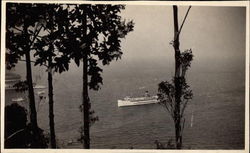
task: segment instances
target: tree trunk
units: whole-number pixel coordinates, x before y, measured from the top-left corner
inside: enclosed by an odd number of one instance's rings
[[[88,59],[86,54],[85,53],[83,60],[83,115],[84,121],[83,119],[84,123],[84,147],[85,149],[89,149],[90,148],[90,144],[89,127],[89,106],[88,89],[88,84],[87,67],[88,61],[87,61]]]
[[[31,66],[30,55],[30,51],[28,47],[25,52],[26,62],[26,78],[28,86],[29,105],[30,109],[30,121],[33,129],[36,130],[38,128],[37,121],[37,114],[36,110],[34,92],[33,86],[32,73]]]
[[[24,35],[25,33],[24,41],[30,42],[29,43],[25,48],[26,67],[26,79],[28,86],[29,107],[30,109],[30,121],[31,127],[33,134],[32,142],[31,146],[32,148],[36,148],[40,147],[39,141],[40,139],[39,128],[37,122],[37,115],[35,99],[34,92],[32,76],[32,72],[30,54],[30,46],[33,44],[30,41],[28,33],[28,26],[24,25]]]
[[[52,70],[51,66],[52,62],[52,58],[50,54],[48,61],[48,86],[49,94],[48,92],[49,100],[49,120],[50,130],[50,134],[51,148],[56,148],[55,129],[54,124],[54,108],[53,103],[54,105],[53,96],[53,87]]]
[[[83,102],[82,101],[83,109],[83,113],[84,131],[84,148],[86,149],[90,149],[90,136],[89,132],[90,130],[89,128],[90,124],[89,113],[89,109],[90,103],[89,105],[88,88],[88,55],[87,53],[88,51],[86,47],[82,49],[83,53],[83,90],[82,94]],[[84,11],[82,20],[83,26],[84,34],[83,38],[86,39],[87,31],[87,16]],[[86,44],[86,41],[85,42]]]
[[[53,44],[50,44],[49,48],[50,50],[50,54],[48,58],[48,88],[49,104],[49,120],[50,130],[50,134],[51,148],[55,148],[57,147],[56,144],[55,127],[54,118],[54,108],[53,91],[53,84],[52,67],[52,54],[54,50],[54,48]],[[52,22],[54,22],[53,18],[54,16],[54,12],[53,15],[51,19],[52,24],[55,24]],[[51,32],[52,34],[54,33],[54,29],[52,28]]]
[[[173,44],[175,52],[175,75],[174,79],[175,91],[175,106],[174,115],[175,127],[176,143],[176,147],[177,149],[181,149],[182,148],[182,144],[181,127],[180,109],[181,97],[181,75],[180,77],[181,65],[180,53],[179,44],[180,46],[179,39],[179,35],[178,16],[178,8],[175,4],[173,7],[174,23],[174,44]]]

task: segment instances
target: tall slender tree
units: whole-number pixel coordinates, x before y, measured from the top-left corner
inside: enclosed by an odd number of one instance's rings
[[[6,54],[7,68],[9,69],[15,66],[19,59],[24,56],[26,63],[26,80],[28,87],[29,104],[30,114],[30,121],[32,129],[34,133],[34,144],[30,147],[40,147],[38,142],[39,142],[41,132],[38,127],[37,119],[37,115],[35,103],[35,98],[34,94],[32,74],[31,61],[30,53],[32,50],[35,41],[38,36],[43,28],[43,24],[41,24],[41,20],[43,20],[42,13],[43,15],[44,10],[42,5],[29,4],[7,3],[6,16],[6,46],[7,50]]]
[[[174,30],[174,39],[172,43],[174,49],[175,55],[175,74],[173,79],[173,83],[169,83],[168,81],[164,81],[159,84],[159,89],[158,98],[160,102],[169,112],[174,121],[175,129],[175,134],[176,148],[181,150],[182,146],[182,136],[184,128],[185,123],[185,119],[183,115],[188,102],[188,101],[192,99],[193,93],[192,95],[192,90],[189,89],[189,85],[186,82],[185,76],[187,69],[191,66],[191,62],[193,58],[192,50],[191,49],[183,51],[182,53],[180,50],[180,43],[179,39],[180,33],[185,21],[189,11],[191,7],[188,8],[188,10],[180,27],[179,28],[178,19],[178,7],[174,5],[173,8]]]
[[[84,123],[83,132],[81,136],[84,142],[84,148],[89,149],[90,147],[90,136],[89,131],[91,119],[90,118],[91,108],[89,96],[88,91],[90,89],[97,90],[100,88],[100,84],[102,84],[102,79],[101,75],[102,69],[98,65],[98,60],[100,60],[103,65],[108,65],[112,60],[121,58],[122,53],[120,44],[121,40],[128,33],[133,30],[134,25],[132,21],[127,22],[121,18],[119,14],[123,8],[124,10],[126,6],[120,5],[88,5],[84,4],[82,5],[76,5],[69,7],[70,13],[69,17],[72,24],[68,28],[67,39],[64,39],[64,47],[67,48],[64,54],[73,59],[78,66],[80,66],[80,60],[82,60],[83,82],[82,100],[83,112],[83,121]]]
[[[46,65],[47,69],[48,77],[48,87],[49,107],[49,117],[50,135],[50,140],[51,148],[56,148],[56,138],[55,133],[54,114],[54,109],[53,90],[53,86],[52,67],[52,57],[54,54],[53,40],[49,39],[50,38],[49,36],[53,35],[55,26],[54,23],[54,14],[55,9],[56,9],[54,4],[51,4],[47,6],[47,10],[46,14],[44,14],[46,24],[44,31],[45,35],[37,39],[36,44],[35,42],[34,48],[36,48],[36,53],[33,55],[37,58],[36,59],[35,65]]]
[[[35,65],[44,65],[47,67],[48,77],[49,114],[50,135],[51,145],[52,148],[56,148],[55,130],[54,126],[53,91],[53,83],[52,70],[59,71],[60,73],[68,69],[68,65],[69,59],[65,60],[65,56],[57,56],[54,50],[55,44],[53,43],[58,43],[60,46],[60,39],[62,38],[65,31],[63,30],[67,19],[67,15],[65,16],[66,11],[62,9],[64,5],[54,4],[21,4],[11,3],[8,11],[7,24],[7,46],[8,52],[6,53],[7,57],[7,68],[15,67],[14,66],[23,55],[26,55],[22,48],[24,46],[29,46],[29,52],[34,51],[33,55],[36,57],[36,61],[30,61],[30,53],[27,54],[26,65],[30,65],[27,69],[31,71],[31,66],[31,62],[35,62]],[[29,36],[30,41],[24,41],[21,39],[27,30],[31,36]],[[30,89],[30,85],[29,82],[32,82],[32,75],[27,75],[28,89]],[[26,22],[30,24],[26,29],[26,31],[23,25]],[[29,110],[35,109],[35,102],[31,105],[34,106]],[[33,93],[28,92],[34,99],[34,90]],[[22,18],[22,16],[27,16],[26,18]],[[9,18],[13,19],[15,20],[9,20]],[[57,50],[60,49],[58,46]],[[31,21],[27,19],[32,19]],[[33,86],[31,89],[33,90]],[[34,112],[34,110],[30,113]],[[35,115],[36,117],[36,110]]]
[[[69,24],[68,13],[68,9],[63,9],[64,5],[60,4],[48,4],[46,8],[47,11],[45,15],[45,21],[46,23],[44,29],[44,35],[38,38],[34,46],[35,50],[36,48],[36,52],[34,55],[36,58],[35,65],[46,65],[47,69],[48,77],[48,86],[49,108],[49,114],[50,136],[50,140],[52,149],[57,147],[56,142],[55,128],[54,115],[54,111],[53,88],[53,72],[57,72],[61,73],[68,70],[69,66],[70,58],[66,58],[68,57],[63,54],[63,47],[62,41],[66,33],[65,29]]]

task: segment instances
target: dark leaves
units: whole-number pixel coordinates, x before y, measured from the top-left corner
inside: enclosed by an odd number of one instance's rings
[[[90,80],[88,84],[89,84],[89,88],[94,90],[98,90],[100,88],[100,84],[103,84],[102,80],[103,80],[101,76],[102,69],[97,66],[97,60],[96,60],[92,58],[90,60],[89,58],[88,73],[89,77],[90,75]]]
[[[158,91],[161,93],[163,93],[167,95],[172,94],[174,94],[175,90],[174,92],[175,89],[173,85],[167,81],[163,81],[165,82],[161,82],[159,85]]]
[[[11,3],[7,3],[6,12],[6,47],[8,51],[6,53],[7,68],[10,68],[14,66],[17,62],[25,53],[30,51],[36,36],[35,34],[37,31],[37,26],[41,19],[44,19],[47,10],[46,9],[46,5],[44,4],[37,4]]]
[[[184,51],[181,53],[181,62],[183,66],[183,69],[186,69],[191,66],[191,61],[193,60],[193,56],[192,51],[193,50],[189,49]]]
[[[25,51],[30,51],[31,47],[35,51],[34,56],[36,58],[35,65],[48,65],[48,61],[51,57],[52,63],[49,69],[61,73],[68,70],[72,58],[78,67],[83,58],[83,54],[89,57],[88,75],[90,76],[89,87],[91,89],[98,90],[102,82],[101,74],[102,70],[97,63],[97,59],[100,60],[103,65],[108,65],[111,61],[120,59],[122,55],[121,47],[120,45],[121,41],[134,27],[133,21],[127,22],[121,18],[120,13],[122,9],[126,9],[124,5],[94,5],[78,4],[74,5],[52,4],[28,4],[8,3],[7,6],[7,47],[10,51],[6,53],[7,63],[9,68],[13,67],[20,57],[24,55]],[[43,35],[39,33],[36,38],[36,30],[42,26]],[[12,30],[17,28],[20,30]],[[92,56],[96,58],[91,58]]]
[[[55,57],[55,62],[52,67],[54,67],[55,71],[61,73],[65,71],[68,71],[69,69],[69,58],[66,56],[63,56],[59,57]]]
[[[164,81],[159,84],[158,87],[158,92],[157,96],[160,103],[162,105],[169,111],[170,115],[174,118],[174,113],[176,108],[175,106],[177,105],[175,100],[176,92],[176,87],[173,85],[175,84],[174,81],[177,81],[178,85],[181,87],[180,96],[181,97],[180,106],[181,113],[179,114],[183,114],[188,101],[192,99],[193,98],[193,94],[192,91],[186,81],[184,77],[177,77],[179,78],[174,78],[172,83],[167,82],[169,81]]]
[[[120,43],[121,43],[121,39],[125,37],[129,32],[133,30],[134,25],[133,21],[126,22],[125,20],[122,20],[119,14],[120,11],[125,8],[123,5],[71,5],[72,10],[68,10],[68,14],[63,16],[67,16],[69,21],[65,21],[67,26],[62,25],[57,28],[64,32],[64,36],[62,39],[63,47],[64,51],[63,52],[73,59],[77,66],[79,66],[80,62],[84,55],[87,55],[89,59],[88,74],[90,76],[89,87],[91,89],[97,90],[100,88],[100,84],[102,84],[102,79],[101,75],[102,69],[97,66],[97,57],[103,65],[107,65],[113,60],[117,60],[121,58],[122,53]],[[94,56],[95,60],[90,57]]]

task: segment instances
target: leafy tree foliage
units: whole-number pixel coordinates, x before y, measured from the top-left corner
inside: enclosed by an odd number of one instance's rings
[[[46,148],[48,143],[48,142],[47,138],[43,135],[43,130],[39,128],[38,130],[39,132],[40,138],[39,140],[35,139],[33,129],[30,124],[27,124],[27,111],[21,106],[16,103],[14,103],[10,105],[5,107],[5,147],[8,148],[28,148],[26,147],[35,148]]]
[[[27,82],[29,91],[31,107],[30,108],[32,113],[31,120],[36,126],[36,113],[34,99],[34,93],[32,83],[30,51],[34,51],[35,61],[35,65],[44,65],[47,67],[49,82],[49,86],[50,108],[52,108],[50,112],[50,119],[53,123],[53,98],[52,75],[52,71],[61,73],[69,70],[69,64],[72,58],[78,67],[83,60],[83,102],[82,109],[84,113],[84,132],[83,136],[85,149],[90,147],[89,130],[89,126],[99,119],[94,116],[94,111],[89,109],[91,107],[88,95],[88,89],[98,90],[103,82],[101,75],[102,70],[99,65],[99,61],[104,65],[108,65],[111,61],[120,59],[122,54],[120,43],[122,38],[124,38],[129,32],[133,30],[134,23],[131,21],[127,22],[120,17],[120,11],[126,7],[122,5],[100,5],[48,4],[23,4],[9,3],[7,9],[7,31],[6,35],[7,41],[7,50],[6,54],[7,62],[7,68],[14,67],[17,62],[24,56],[26,61],[27,73]]]
[[[16,103],[13,104],[9,106],[6,106],[5,111],[5,118],[6,122],[5,123],[5,127],[7,130],[5,132],[5,137],[15,132],[16,131],[21,129],[25,127],[26,126],[27,118],[26,116],[27,112],[25,109]]]
[[[36,41],[33,46],[36,51],[33,56],[36,57],[35,65],[45,66],[47,67],[47,71],[51,72],[55,71],[61,73],[69,70],[70,57],[63,53],[66,52],[71,52],[67,50],[66,51],[64,46],[65,41],[64,40],[67,34],[66,27],[69,26],[68,11],[68,10],[63,9],[65,5],[59,4],[48,4],[50,5],[46,5],[47,11],[45,15],[44,16],[44,21],[45,25],[43,31],[43,35],[37,38]],[[48,64],[49,58],[52,58],[50,66]]]
[[[122,5],[69,5],[58,8],[62,10],[61,13],[57,13],[58,19],[55,19],[55,22],[64,21],[56,28],[58,28],[56,33],[59,33],[64,36],[59,40],[55,40],[55,47],[59,50],[60,54],[60,58],[56,57],[55,59],[56,63],[54,68],[60,72],[68,69],[68,60],[73,59],[78,67],[80,63],[84,54],[88,56],[88,73],[90,80],[88,83],[90,89],[98,90],[102,81],[101,75],[102,69],[98,65],[98,60],[102,62],[103,65],[108,65],[112,60],[121,58],[122,52],[120,47],[121,38],[124,38],[127,33],[133,29],[133,24],[132,20],[127,23],[123,20],[121,20],[121,16],[117,15],[126,7]],[[39,54],[47,54],[42,52]],[[66,17],[69,20],[65,20]],[[42,63],[39,60],[38,63]]]
[[[7,8],[6,6],[7,11],[6,16],[6,46],[7,50],[6,55],[6,64],[8,69],[9,69],[15,66],[15,65],[21,57],[25,56],[25,53],[28,49],[29,51],[31,50],[35,40],[38,35],[43,27],[42,21],[43,19],[42,15],[46,10],[44,6],[46,5],[42,5],[19,3],[7,3]]]

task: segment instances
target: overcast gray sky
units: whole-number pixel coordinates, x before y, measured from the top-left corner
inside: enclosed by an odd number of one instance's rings
[[[245,61],[245,40],[246,18],[245,14],[246,10],[244,7],[199,6],[193,6],[190,11],[180,36],[181,50],[192,48],[194,56],[194,60],[192,63],[192,70],[198,67],[207,71],[208,65],[212,69],[216,66],[223,64],[226,68],[230,69],[233,67],[237,71],[239,67],[244,69]],[[135,24],[134,31],[130,32],[126,37],[126,39],[123,39],[121,44],[123,53],[122,60],[115,62],[111,62],[110,66],[103,68],[107,71],[113,71],[112,66],[121,69],[128,65],[134,66],[134,62],[150,62],[149,66],[155,64],[164,63],[162,64],[170,65],[170,70],[174,70],[173,66],[174,64],[174,54],[173,47],[169,44],[173,38],[173,13],[172,6],[132,5],[126,5],[126,9],[122,11],[121,15],[124,19],[133,20]],[[179,7],[179,23],[180,25],[188,8],[189,7]]]
[[[180,47],[182,50],[192,48],[195,58],[195,62],[204,61],[241,61],[245,59],[245,18],[246,20],[245,12],[245,8],[241,7],[227,7],[197,6],[193,6],[190,11],[180,37],[181,46]],[[124,54],[122,59],[127,61],[136,60],[152,60],[165,59],[171,62],[173,59],[173,47],[169,43],[173,38],[173,13],[172,6],[145,6],[127,5],[125,10],[122,12],[122,16],[127,19],[132,19],[135,23],[135,27],[133,32],[129,33],[125,40],[122,43],[122,47]],[[179,24],[180,24],[188,8],[183,6],[184,7],[179,7]]]

